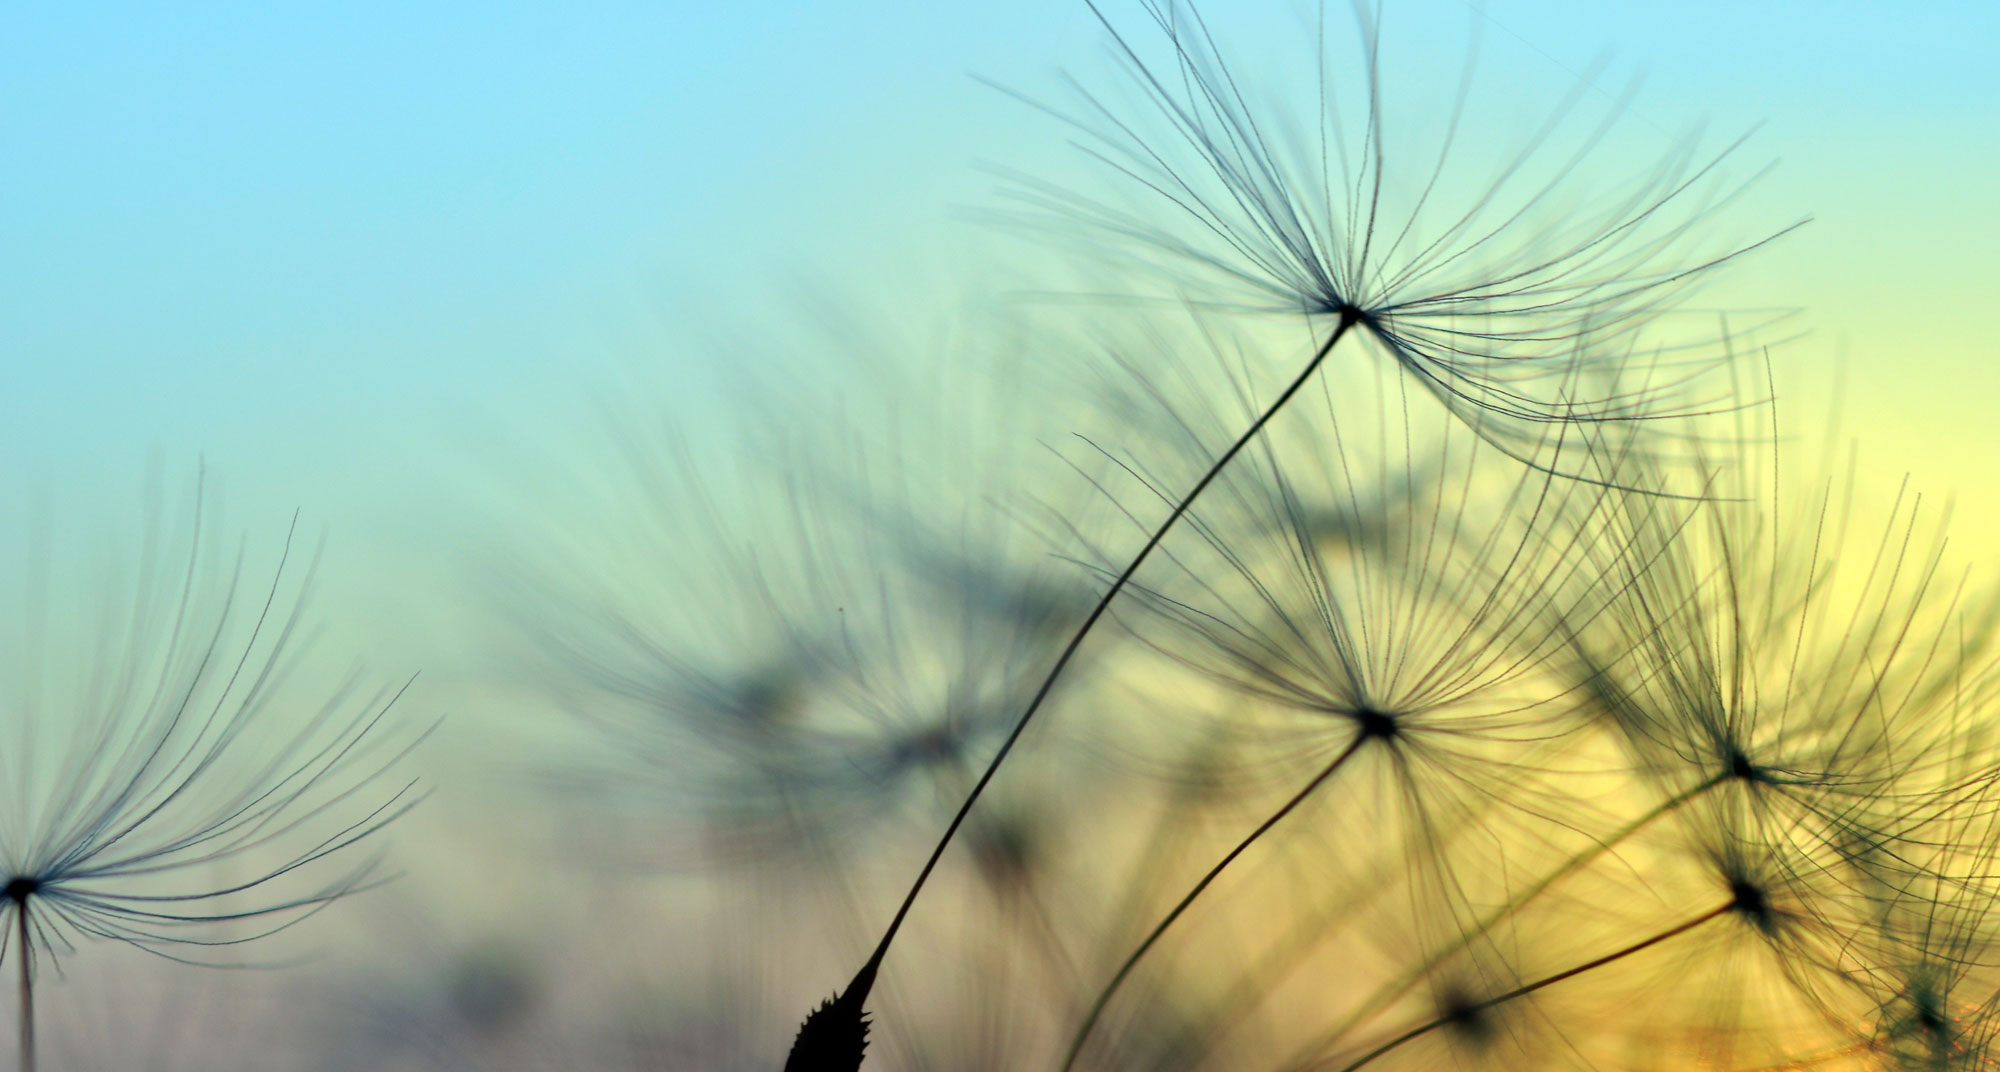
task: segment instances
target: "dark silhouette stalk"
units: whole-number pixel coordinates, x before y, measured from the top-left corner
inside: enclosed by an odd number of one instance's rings
[[[1349,306],[1341,309],[1337,326],[1283,391],[1220,456],[1179,502],[1108,588],[1070,638],[1008,734],[967,795],[926,860],[871,956],[831,1006],[843,1015],[862,1016],[860,1008],[897,933],[941,857],[973,807],[1048,696],[1080,646],[1138,570],[1204,492],[1310,380],[1342,337],[1365,316],[1362,310]],[[787,1060],[787,1070],[817,1067],[813,1062],[824,1060],[801,1049],[810,1039],[802,1032]],[[838,1067],[847,1067],[844,1057]]]
[[[917,897],[947,847],[972,808],[1049,694],[1083,641],[1138,570],[1205,490],[1315,374],[1332,348],[1361,317],[1359,310],[1344,310],[1335,329],[1289,385],[1228,448],[1183,498],[1108,588],[1072,636],[1013,727],[953,817],[897,911],[868,964],[878,967]]]
[[[976,802],[1049,694],[1083,641],[1138,570],[1205,490],[1317,372],[1327,355],[1362,315],[1356,309],[1343,310],[1338,325],[1290,384],[1227,449],[1177,505],[1095,604],[1089,615],[1071,637],[1010,732],[946,828],[889,925],[869,963],[878,965],[942,854]]]

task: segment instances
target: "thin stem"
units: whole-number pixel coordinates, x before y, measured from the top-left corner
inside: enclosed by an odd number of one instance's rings
[[[1432,953],[1421,963],[1361,1005],[1327,1036],[1323,1045],[1336,1041],[1357,1023],[1404,995],[1440,962],[1482,938],[1559,882],[1608,853],[1655,821],[1670,814],[1730,779],[1728,773],[1716,775],[1661,803],[1603,840],[1576,854],[1473,927],[1468,929],[1453,943]]]
[[[32,971],[30,961],[29,926],[26,899],[16,901],[16,916],[17,958],[19,982],[19,1035],[21,1072],[36,1072],[36,1049],[34,1023]]]
[[[1694,929],[1741,907],[1741,900],[1734,899],[1651,937],[1619,950],[1457,1010],[1418,1026],[1384,1043],[1342,1068],[1339,1072],[1353,1072],[1395,1049],[1434,1030],[1509,1001],[1528,995],[1575,976],[1615,962]]]
[[[1074,1035],[1061,1069],[1067,1072],[1073,1067],[1089,1034],[1112,998],[1138,963],[1166,931],[1225,869],[1256,841],[1301,804],[1344,764],[1372,735],[1359,731],[1351,743],[1282,806],[1267,818],[1210,869],[1163,918],[1121,965],[1110,981],[1101,991]]]
[[[1230,445],[1178,504],[1104,593],[1069,640],[1041,684],[943,832],[895,914],[872,955],[848,988],[872,985],[873,978],[915,900],[966,817],[1049,694],[1081,644],[1112,603],[1161,542],[1209,486],[1312,377],[1340,339],[1362,318],[1360,310],[1344,309],[1335,329],[1275,401]]]
[[[1423,961],[1379,990],[1340,1021],[1305,1052],[1320,1052],[1338,1041],[1356,1025],[1404,995],[1444,959],[1480,939],[1560,881],[1608,853],[1653,822],[1669,814],[1729,779],[1729,774],[1715,776],[1667,800],[1572,857],[1465,932],[1451,944],[1426,956]],[[1276,986],[1276,981],[1298,968],[1358,905],[1353,901],[1327,904],[1322,912],[1296,926],[1293,940],[1280,943],[1251,971],[1245,973],[1216,1009],[1207,1014],[1210,1024],[1245,1023],[1244,1011],[1263,1000]],[[1258,980],[1268,981],[1260,991]]]

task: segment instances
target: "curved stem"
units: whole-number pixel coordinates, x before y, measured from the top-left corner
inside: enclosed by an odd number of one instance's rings
[[[1671,813],[1728,779],[1728,775],[1717,775],[1665,801],[1570,858],[1525,889],[1516,898],[1478,922],[1446,947],[1426,955],[1420,963],[1381,988],[1327,1031],[1303,1053],[1319,1053],[1338,1041],[1347,1031],[1405,994],[1444,958],[1477,941],[1563,879],[1610,852],[1651,823]],[[1283,977],[1296,970],[1318,946],[1336,932],[1354,908],[1367,903],[1365,897],[1359,901],[1327,902],[1319,913],[1296,924],[1290,940],[1279,943],[1249,971],[1244,973],[1216,1007],[1204,1013],[1206,1024],[1234,1024],[1244,1021],[1246,1011],[1265,999]],[[1368,882],[1363,886],[1379,890],[1383,882]]]
[[[1426,956],[1418,965],[1378,991],[1329,1032],[1321,1036],[1320,1049],[1338,1040],[1348,1030],[1404,995],[1445,958],[1469,946],[1520,911],[1550,888],[1608,853],[1655,821],[1670,814],[1730,779],[1727,773],[1713,776],[1662,802],[1602,840],[1574,855],[1498,909],[1461,934],[1457,940]]]
[[[1067,1072],[1073,1067],[1088,1036],[1111,999],[1140,961],[1165,932],[1225,869],[1255,842],[1302,803],[1342,766],[1371,736],[1361,731],[1352,742],[1281,807],[1269,816],[1220,860],[1191,888],[1123,962],[1108,984],[1102,989],[1073,1037],[1061,1069]]]
[[[1343,1068],[1339,1072],[1353,1072],[1395,1049],[1434,1030],[1509,1001],[1525,996],[1575,976],[1615,962],[1687,932],[1739,908],[1740,901],[1732,900],[1653,936],[1614,952],[1468,1006],[1420,1025],[1378,1046]]]
[[[1338,325],[1286,388],[1224,452],[1179,502],[1108,588],[1070,638],[1012,728],[956,812],[924,864],[866,964],[850,986],[869,985],[916,898],[961,825],[1085,639],[1138,570],[1199,497],[1312,377],[1339,340],[1362,318],[1359,310],[1343,310]]]

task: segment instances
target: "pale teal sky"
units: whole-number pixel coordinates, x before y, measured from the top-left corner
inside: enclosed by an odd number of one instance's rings
[[[781,314],[789,288],[822,280],[882,293],[947,276],[966,225],[953,212],[991,196],[980,160],[1024,167],[1073,159],[1060,130],[966,76],[1052,91],[1058,67],[1104,73],[1100,35],[1080,0],[965,5],[906,3],[26,4],[12,7],[0,43],[0,452],[26,481],[130,489],[151,449],[178,463],[203,454],[244,525],[299,505],[370,559],[455,521],[485,445],[581,437],[593,402],[637,378],[692,425],[727,423],[707,385],[733,355],[687,345],[745,317]],[[1920,473],[1937,459],[1998,460],[1986,410],[2000,383],[1982,313],[2000,278],[2000,226],[1989,190],[2000,140],[2000,71],[1987,54],[2000,35],[2000,6],[1972,2],[1916,6],[1696,2],[1669,5],[1494,3],[1389,4],[1387,36],[1417,49],[1434,35],[1455,78],[1468,17],[1487,20],[1484,70],[1560,83],[1608,54],[1612,82],[1646,74],[1631,121],[1669,131],[1706,116],[1721,131],[1765,123],[1753,151],[1781,165],[1758,195],[1782,222],[1810,212],[1819,222],[1739,275],[1742,292],[1803,305],[1824,353],[1845,345],[1862,377],[1893,347],[1894,370],[1871,396],[1870,431]]]
[[[205,458],[220,530],[273,556],[294,508],[329,541],[316,604],[332,674],[352,655],[376,682],[423,672],[403,712],[414,720],[448,719],[423,772],[444,789],[395,834],[437,846],[405,884],[414,898],[453,893],[447,924],[464,934],[517,931],[524,882],[578,921],[570,876],[560,868],[522,867],[523,845],[549,833],[456,792],[527,760],[488,717],[517,699],[494,667],[509,654],[495,605],[478,590],[494,551],[525,533],[617,526],[613,516],[572,509],[608,450],[605,403],[627,414],[658,412],[696,445],[723,441],[736,416],[720,387],[756,352],[726,343],[743,326],[788,325],[825,284],[907,314],[911,337],[978,283],[967,248],[990,248],[961,210],[994,202],[986,162],[1058,174],[1078,163],[1064,130],[976,80],[1057,93],[1059,68],[1107,74],[1101,32],[1081,0],[712,3],[13,3],[0,21],[0,515],[45,512],[84,564],[98,548],[138,545],[140,487],[151,458],[161,460],[171,495]],[[1961,545],[1991,573],[1990,533],[2000,523],[2000,354],[1992,341],[1991,296],[2000,292],[2000,3],[1844,4],[1685,0],[1673,4],[1389,0],[1386,33],[1396,49],[1441,54],[1438,81],[1458,76],[1468,19],[1485,19],[1482,71],[1557,91],[1605,56],[1607,97],[1636,72],[1646,77],[1625,126],[1663,138],[1707,118],[1717,133],[1763,124],[1748,156],[1780,164],[1752,201],[1774,228],[1810,213],[1817,222],[1731,273],[1726,298],[1805,307],[1788,362],[1811,373],[1845,353],[1850,369],[1849,423],[1874,466],[1960,498]],[[19,585],[34,517],[0,516],[0,576]],[[364,901],[317,933],[341,929],[374,944]],[[1219,24],[1252,6],[1215,0],[1206,7]],[[1135,0],[1104,1],[1141,20]]]

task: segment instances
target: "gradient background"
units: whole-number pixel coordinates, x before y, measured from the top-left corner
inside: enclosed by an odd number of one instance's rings
[[[204,458],[229,531],[275,542],[294,506],[332,537],[318,604],[336,651],[353,651],[387,678],[424,669],[412,712],[450,717],[441,765],[470,750],[506,694],[491,685],[497,641],[480,564],[506,555],[510,531],[560,528],[603,445],[598,421],[607,398],[678,427],[698,455],[730,443],[741,360],[729,332],[794,316],[823,283],[929,321],[980,281],[975,258],[995,246],[961,210],[991,204],[996,183],[980,162],[1058,174],[1076,160],[1058,127],[966,75],[1047,91],[1062,66],[1100,77],[1108,69],[1097,24],[1077,0],[1009,3],[702,4],[31,4],[12,7],[0,47],[0,431],[8,512],[134,519],[148,457],[163,459],[173,488]],[[1763,123],[1749,156],[1780,162],[1750,205],[1773,228],[1810,213],[1813,225],[1733,268],[1718,294],[1729,303],[1802,307],[1807,336],[1785,348],[1780,375],[1814,398],[1845,363],[1846,426],[1875,474],[1957,498],[1956,547],[1983,571],[2000,514],[2000,362],[1989,321],[2000,286],[2000,63],[2000,8],[1988,3],[1599,5],[1391,3],[1386,36],[1421,46],[1436,21],[1445,78],[1456,76],[1467,20],[1483,20],[1486,73],[1559,89],[1607,54],[1606,87],[1645,73],[1627,129],[1674,132],[1704,117],[1725,134]],[[411,863],[424,889],[485,884],[513,842],[486,853],[475,843]],[[470,797],[430,809],[435,827],[489,830]],[[17,570],[22,526],[10,515],[0,548]]]
[[[664,386],[659,403],[692,423],[726,422],[711,393],[729,360],[690,336],[782,309],[794,283],[821,279],[916,306],[975,231],[952,212],[992,201],[980,160],[1033,170],[1073,157],[1054,127],[966,75],[1047,91],[1059,66],[1103,72],[1098,31],[1081,3],[1046,0],[1008,5],[428,5],[207,5],[32,5],[17,9],[0,51],[0,338],[6,339],[0,441],[12,473],[57,486],[127,488],[149,449],[180,463],[202,454],[248,525],[298,506],[333,529],[341,560],[422,546],[467,505],[460,482],[490,442],[554,434],[633,374]],[[1629,124],[1676,131],[1706,116],[1720,132],[1763,124],[1750,153],[1780,162],[1757,196],[1775,224],[1811,213],[1814,225],[1731,272],[1729,297],[1805,308],[1802,363],[1850,361],[1853,430],[1875,456],[1961,497],[1968,532],[1999,522],[1986,477],[1999,457],[1990,409],[2000,390],[1985,298],[2000,289],[2000,219],[1990,189],[2000,156],[2000,71],[1984,51],[2000,34],[2000,12],[1969,1],[1896,12],[1870,5],[1684,4],[1653,10],[1553,4],[1392,5],[1387,35],[1406,41],[1433,20],[1453,75],[1468,18],[1486,21],[1486,70],[1561,82],[1609,53],[1608,85],[1646,74]]]

